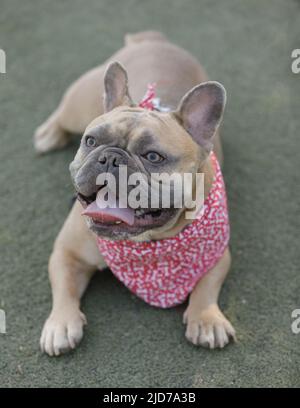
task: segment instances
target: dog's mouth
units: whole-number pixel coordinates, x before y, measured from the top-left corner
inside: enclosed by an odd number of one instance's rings
[[[84,209],[82,215],[87,216],[90,228],[98,235],[103,236],[113,236],[136,235],[150,229],[161,227],[174,217],[178,209],[174,208],[140,208],[134,209],[129,207],[121,208],[119,206],[102,208],[98,205],[97,192],[88,197],[78,193],[77,197]]]

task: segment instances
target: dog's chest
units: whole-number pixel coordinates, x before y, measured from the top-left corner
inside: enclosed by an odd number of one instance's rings
[[[210,192],[198,217],[181,232],[177,236],[159,241],[137,242],[128,240],[118,241],[112,241],[98,238],[98,247],[106,262],[116,277],[121,281],[134,293],[148,303],[154,306],[165,308],[174,306],[183,302],[191,292],[198,281],[216,264],[223,254],[228,244],[230,234],[225,187],[220,168],[215,157],[213,157],[216,171],[214,181]]]

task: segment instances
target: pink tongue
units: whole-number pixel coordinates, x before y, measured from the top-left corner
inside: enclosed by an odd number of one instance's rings
[[[102,208],[98,207],[96,200],[87,206],[84,210],[81,215],[85,215],[104,223],[107,222],[122,221],[129,225],[134,225],[134,210],[127,208],[108,208],[110,207]]]

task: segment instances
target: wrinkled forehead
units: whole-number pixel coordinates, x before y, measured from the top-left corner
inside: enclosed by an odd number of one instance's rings
[[[196,144],[174,117],[172,113],[150,111],[136,107],[127,107],[123,106],[115,109],[95,119],[86,129],[85,135],[90,135],[96,137],[102,144],[115,145],[121,148],[130,150],[149,147],[154,149],[159,147],[175,157],[180,157],[184,160],[189,159],[192,161],[196,160],[198,149]]]
[[[135,108],[121,107],[107,113],[95,119],[86,129],[85,134],[93,136],[100,140],[103,144],[110,143],[112,140],[122,148],[129,148],[137,144],[144,144],[166,146],[169,152],[178,152],[178,143],[182,144],[187,138],[183,136],[185,132],[170,113],[162,113],[154,111],[149,111],[139,108]]]

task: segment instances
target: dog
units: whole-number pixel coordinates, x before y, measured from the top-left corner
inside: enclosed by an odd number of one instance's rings
[[[232,340],[236,340],[235,330],[218,306],[218,296],[231,264],[231,258],[228,246],[229,234],[225,189],[220,168],[223,158],[218,129],[222,119],[226,98],[225,88],[218,82],[208,81],[206,74],[197,60],[187,52],[171,43],[163,34],[153,31],[125,35],[125,46],[102,65],[84,74],[67,90],[55,112],[35,131],[34,142],[37,152],[43,153],[64,147],[74,132],[83,134],[80,146],[70,167],[71,177],[78,197],[57,238],[49,262],[49,273],[53,297],[53,308],[43,327],[40,342],[41,350],[51,356],[56,356],[75,348],[82,338],[86,319],[80,308],[80,300],[94,272],[109,266],[112,271],[131,291],[151,305],[159,307],[171,307],[183,302],[189,297],[188,304],[183,316],[183,322],[186,326],[186,338],[194,344],[210,348],[222,348]],[[132,171],[137,170],[146,178],[146,184],[153,173],[204,174],[204,203],[195,220],[186,218],[187,207],[153,208],[102,209],[95,205],[99,192],[106,185],[97,185],[97,175],[105,173],[115,174],[122,164]],[[151,98],[143,98],[148,85],[156,83],[155,107]],[[195,190],[195,180],[193,176],[191,188]]]

